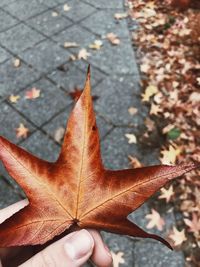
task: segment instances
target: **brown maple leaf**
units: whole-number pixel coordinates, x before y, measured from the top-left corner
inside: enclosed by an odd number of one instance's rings
[[[174,245],[174,246],[178,246],[182,244],[183,242],[187,240],[186,236],[185,235],[185,231],[184,229],[180,231],[174,226],[173,227],[172,233],[169,236],[169,238],[173,241]]]
[[[156,235],[147,233],[136,225],[127,219],[128,215],[140,206],[161,187],[169,181],[199,166],[197,163],[183,164],[176,166],[153,166],[133,169],[119,170],[108,170],[104,168],[101,158],[100,147],[100,141],[94,113],[90,89],[90,75],[88,71],[87,79],[84,90],[76,104],[69,118],[60,154],[56,162],[50,162],[40,159],[2,137],[0,137],[0,158],[9,173],[21,187],[24,191],[29,201],[28,205],[12,216],[0,225],[0,247],[43,244],[48,241],[68,230],[87,228],[109,231],[115,233],[146,238],[152,238],[160,241],[171,248],[167,241]]]
[[[39,97],[40,97],[40,89],[38,89],[34,87],[32,89],[26,92],[25,97],[27,99],[35,99]]]
[[[16,129],[16,137],[19,138],[24,137],[22,138],[27,138],[28,132],[29,134],[29,129],[26,127],[25,127],[23,123],[20,123],[19,127],[17,128]]]
[[[165,221],[163,219],[157,211],[153,209],[151,209],[151,213],[146,215],[145,218],[149,219],[149,221],[147,225],[147,229],[151,229],[151,228],[155,227],[160,231],[164,230],[163,229],[164,224],[165,226]]]

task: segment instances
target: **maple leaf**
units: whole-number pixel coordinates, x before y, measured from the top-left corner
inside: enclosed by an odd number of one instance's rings
[[[157,211],[153,209],[151,209],[151,213],[146,215],[145,218],[149,219],[149,222],[146,227],[148,228],[146,229],[150,229],[154,227],[155,227],[160,231],[164,230],[163,229],[164,224],[165,226],[165,221],[163,219]]]
[[[111,251],[111,253],[113,261],[113,267],[119,267],[119,264],[121,264],[125,263],[125,261],[123,257],[124,253],[122,252],[114,253],[116,252]]]
[[[63,9],[66,13],[68,11],[72,8],[71,7],[67,5],[69,4],[64,4]]]
[[[120,20],[128,17],[128,14],[126,13],[115,13],[114,16],[115,19]]]
[[[80,50],[78,54],[78,59],[82,59],[87,60],[87,59],[91,54],[84,48]]]
[[[131,167],[137,168],[142,167],[142,164],[137,158],[130,155],[128,156],[130,157],[128,157],[130,161],[130,164],[133,166]]]
[[[120,40],[116,34],[112,33],[108,33],[106,36],[108,40],[109,40],[111,44],[115,45],[119,45],[120,44]]]
[[[158,88],[157,87],[153,85],[149,85],[145,90],[144,94],[142,94],[142,100],[143,102],[147,101],[147,102],[149,101],[151,96],[155,95],[158,91]]]
[[[171,198],[174,194],[173,186],[170,186],[169,189],[162,188],[161,191],[161,196],[160,194],[159,199],[166,199],[167,204],[169,202]]]
[[[40,159],[1,136],[0,139],[0,158],[8,172],[15,180],[24,191],[29,201],[28,205],[12,216],[0,225],[0,247],[43,244],[66,231],[72,231],[76,229],[88,228],[107,231],[115,233],[146,238],[152,238],[160,241],[170,248],[172,247],[162,238],[156,235],[148,233],[143,230],[138,226],[127,219],[128,215],[139,207],[158,190],[169,181],[195,168],[199,167],[199,163],[182,164],[175,166],[162,166],[158,165],[134,169],[118,170],[109,170],[104,168],[101,158],[100,147],[100,140],[93,107],[90,84],[90,72],[88,71],[87,78],[83,92],[70,115],[67,126],[60,154],[56,162],[50,162]]]
[[[163,164],[174,164],[176,161],[177,156],[181,153],[181,149],[177,147],[175,147],[171,145],[170,144],[168,150],[164,149],[161,151],[162,157],[160,159]]]
[[[196,213],[192,213],[192,220],[185,218],[184,219],[185,224],[189,227],[189,231],[197,235],[200,233],[200,217],[199,219]]]
[[[27,99],[35,99],[39,97],[40,97],[40,89],[38,89],[34,87],[32,89],[26,92],[25,97]]]
[[[137,139],[135,135],[133,134],[125,134],[126,138],[128,139],[128,143],[130,144],[134,143],[135,145],[137,143]]]
[[[16,129],[16,134],[17,138],[22,138],[20,137],[27,138],[28,132],[29,134],[29,129],[25,127],[23,123],[20,123],[19,127],[17,128]]]
[[[75,42],[64,42],[64,46],[63,44],[64,48],[73,48],[80,47],[78,46],[80,45]]]
[[[169,238],[173,241],[174,245],[174,246],[178,246],[182,244],[183,242],[187,240],[186,236],[185,235],[185,231],[184,229],[180,231],[174,226],[173,227],[172,233],[169,236]]]
[[[104,43],[100,40],[95,40],[94,43],[90,44],[89,47],[90,48],[96,50],[100,50],[103,44]]]
[[[13,94],[9,96],[9,101],[12,103],[17,103],[20,98],[20,96],[18,95],[13,95]]]

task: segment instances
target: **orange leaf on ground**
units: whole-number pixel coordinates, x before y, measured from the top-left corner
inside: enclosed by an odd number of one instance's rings
[[[25,127],[23,123],[20,123],[19,127],[17,128],[16,129],[16,134],[17,138],[22,138],[20,137],[24,138],[27,138],[28,132],[29,134],[29,129]]]

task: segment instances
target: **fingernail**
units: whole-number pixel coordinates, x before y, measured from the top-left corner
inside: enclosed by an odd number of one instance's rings
[[[77,232],[70,236],[69,237],[66,241],[64,247],[66,253],[72,260],[76,260],[80,259],[86,255],[91,251],[92,251],[94,244],[94,242],[91,236],[88,231],[84,230],[81,230]]]

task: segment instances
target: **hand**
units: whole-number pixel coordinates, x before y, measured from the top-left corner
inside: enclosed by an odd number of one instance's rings
[[[82,230],[71,233],[57,241],[53,243],[35,255],[34,246],[20,247],[16,248],[0,249],[0,267],[14,267],[16,266],[23,267],[78,267],[83,265],[90,258],[97,266],[102,267],[107,267],[111,266],[112,262],[112,258],[110,253],[106,245],[104,244],[100,235],[97,231],[93,230]],[[23,200],[0,211],[0,224],[5,220],[24,207],[28,204],[28,200]]]

